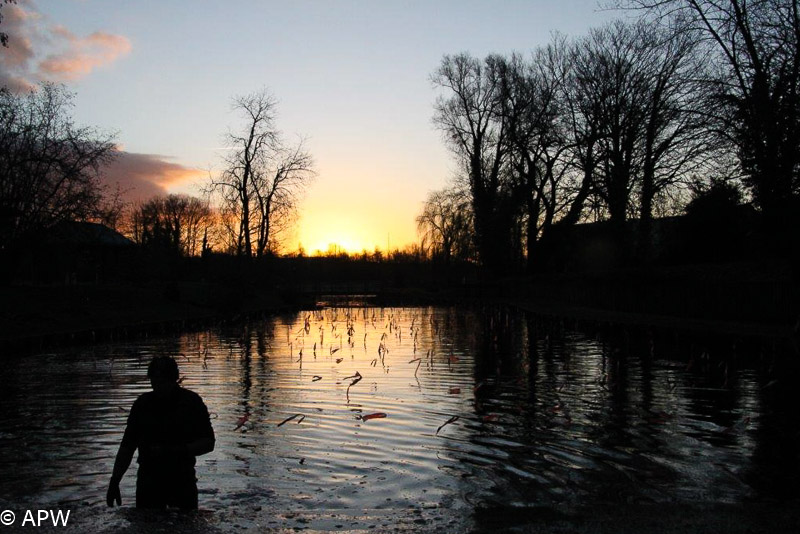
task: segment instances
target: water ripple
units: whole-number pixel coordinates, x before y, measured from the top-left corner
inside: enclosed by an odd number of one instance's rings
[[[757,436],[768,431],[762,411],[764,379],[750,369],[741,369],[724,385],[672,361],[622,356],[606,343],[573,331],[557,336],[534,328],[520,315],[495,315],[444,308],[367,308],[319,310],[175,337],[89,348],[82,352],[12,359],[6,373],[8,387],[0,394],[1,497],[53,502],[86,501],[100,503],[130,406],[139,394],[149,390],[145,368],[152,354],[173,354],[180,364],[184,386],[201,394],[208,406],[217,436],[217,450],[198,461],[201,500],[220,510],[268,502],[271,509],[404,508],[423,502],[467,508],[481,502],[534,506],[571,499],[586,502],[664,502],[711,494],[719,500],[747,498],[755,491],[740,474],[753,469],[753,456],[759,454]],[[127,476],[122,490],[132,497],[133,475]]]

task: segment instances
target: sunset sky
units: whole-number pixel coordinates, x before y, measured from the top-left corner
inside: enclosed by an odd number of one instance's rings
[[[310,254],[335,242],[349,251],[402,246],[417,240],[415,219],[428,192],[443,187],[456,168],[431,120],[436,93],[429,80],[444,55],[465,51],[481,57],[489,53],[526,52],[549,41],[552,30],[574,36],[619,14],[598,9],[596,0],[421,0],[417,1],[373,0],[232,0],[228,2],[143,0],[123,2],[103,0],[20,0],[17,5],[4,5],[1,29],[10,35],[9,49],[0,50],[0,83],[19,90],[43,80],[64,82],[76,94],[74,114],[77,123],[115,132],[122,153],[108,173],[110,183],[119,182],[130,199],[141,199],[165,192],[198,193],[198,186],[219,170],[224,133],[237,122],[231,110],[231,98],[267,87],[278,100],[278,126],[289,139],[304,136],[318,173],[302,201],[296,234],[286,245],[293,250],[300,242]]]

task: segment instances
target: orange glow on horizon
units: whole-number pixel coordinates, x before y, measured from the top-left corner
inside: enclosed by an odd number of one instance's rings
[[[345,252],[350,255],[359,254],[365,251],[372,253],[377,249],[385,253],[388,250],[401,250],[416,242],[416,231],[412,224],[402,224],[406,221],[399,221],[386,218],[371,217],[369,213],[351,213],[345,217],[332,214],[321,213],[316,215],[305,214],[298,223],[296,242],[287,245],[288,251],[295,252],[301,245],[305,254],[310,256],[324,254]],[[413,215],[408,217],[413,223]]]
[[[383,236],[383,243],[379,242],[379,237],[362,237],[364,233],[349,234],[345,232],[326,231],[318,228],[307,228],[301,227],[298,231],[298,238],[295,243],[287,246],[287,252],[295,252],[302,247],[304,254],[310,256],[336,254],[344,253],[350,255],[358,255],[364,252],[373,253],[376,249],[384,253],[388,250],[402,250],[414,242],[413,240],[405,241],[395,240],[394,234],[389,233]]]
[[[306,255],[327,254],[332,244],[346,254],[359,254],[365,251],[372,253],[377,249],[383,252],[401,250],[417,242],[416,219],[427,191],[410,185],[402,176],[387,173],[388,179],[375,179],[367,172],[357,167],[347,168],[335,168],[312,185],[300,207],[295,236],[286,246],[287,252],[295,252],[301,244]]]

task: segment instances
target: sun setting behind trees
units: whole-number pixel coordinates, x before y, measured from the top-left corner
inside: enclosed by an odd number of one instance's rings
[[[609,223],[613,262],[649,261],[661,253],[653,247],[655,219],[683,214],[689,202],[721,188],[741,193],[718,197],[741,200],[762,214],[772,231],[791,226],[798,189],[798,124],[797,85],[797,14],[787,0],[771,0],[740,14],[711,3],[618,2],[638,8],[643,17],[597,25],[581,35],[558,35],[526,53],[446,53],[428,70],[428,105],[423,122],[442,136],[438,144],[451,150],[450,170],[436,169],[435,181],[422,185],[414,180],[424,173],[411,165],[418,152],[397,150],[387,142],[393,126],[407,138],[407,125],[386,106],[372,109],[369,102],[342,99],[317,116],[321,121],[340,107],[375,111],[372,122],[342,121],[321,140],[294,134],[299,116],[278,117],[279,100],[293,94],[265,89],[235,97],[233,109],[219,115],[242,122],[231,126],[204,178],[191,191],[178,183],[198,170],[163,157],[108,148],[89,165],[52,167],[27,190],[15,182],[22,176],[14,134],[6,137],[6,233],[23,243],[19,215],[32,204],[10,199],[27,192],[37,205],[31,235],[63,219],[91,220],[111,225],[144,245],[142,236],[167,235],[180,254],[195,255],[211,252],[249,258],[292,254],[333,255],[417,250],[424,257],[478,263],[495,275],[526,271],[551,263],[554,246],[579,223]],[[7,49],[1,59],[6,74],[32,80],[52,73],[59,58],[84,57],[86,67],[60,79],[73,82],[112,67],[136,51],[133,41],[115,33],[95,32],[86,37],[56,25],[48,29],[67,49],[48,50],[33,38],[43,29],[30,3],[6,5]],[[14,110],[30,86],[5,83],[6,132],[21,127]],[[200,221],[165,212],[166,206],[205,206],[209,213]],[[79,182],[81,201],[92,209],[65,210],[60,195],[73,194]],[[41,141],[24,148],[28,152],[68,146],[63,141],[47,138],[44,122]],[[122,174],[145,184],[134,204],[124,205],[130,193]],[[111,136],[94,135],[71,146],[80,150],[95,141],[110,148]],[[143,166],[165,179],[143,177],[130,169]],[[63,107],[58,120],[71,126],[73,108]],[[352,132],[375,132],[375,138],[352,142]],[[177,244],[191,227],[191,246]],[[679,19],[657,7],[676,6]],[[52,91],[59,86],[50,84],[31,91]],[[743,46],[740,57],[725,52]],[[36,57],[42,75],[30,65]],[[71,92],[58,90],[72,104]],[[718,25],[706,21],[709,12]]]
[[[447,532],[585,532],[587,523],[607,532],[706,532],[797,532],[800,517],[800,195],[800,3],[796,0],[327,0],[228,2],[205,9],[187,0],[125,2],[0,0],[0,347],[5,373],[0,395],[0,444],[11,446],[0,482],[2,523],[28,505],[75,507],[76,532],[151,531],[155,515],[102,510],[119,500],[117,483],[134,441],[149,467],[176,477],[160,489],[192,489],[173,504],[203,507],[200,514],[169,514],[167,528],[178,532],[248,530]],[[128,439],[140,412],[157,417],[177,400],[154,375],[149,394],[145,361],[164,354],[180,364],[180,384],[201,393],[220,448],[198,463],[203,443]],[[110,457],[128,418],[130,423],[116,461]],[[147,484],[136,490],[136,507],[148,504]],[[195,494],[190,467],[208,483]],[[133,498],[133,479],[119,491]]]
[[[204,236],[204,245],[179,248],[186,255],[206,251],[250,258],[286,254],[332,255],[416,249],[426,256],[479,263],[495,274],[534,269],[536,262],[546,263],[559,234],[581,222],[608,222],[613,231],[615,261],[644,260],[659,252],[650,248],[654,218],[680,215],[689,201],[721,184],[746,193],[740,197],[764,213],[774,226],[790,220],[798,186],[797,100],[780,96],[797,93],[797,77],[782,76],[798,63],[791,12],[787,3],[776,0],[745,14],[761,43],[741,59],[726,57],[725,50],[749,39],[749,34],[731,37],[733,45],[711,46],[704,35],[716,36],[721,29],[674,20],[656,9],[637,21],[623,19],[590,29],[584,36],[557,35],[528,54],[446,54],[429,73],[431,104],[427,115],[451,153],[452,172],[437,177],[445,188],[411,186],[412,169],[401,164],[416,154],[391,157],[391,148],[370,143],[354,144],[333,157],[326,146],[294,133],[290,121],[278,118],[280,96],[266,89],[238,96],[226,117],[242,121],[230,127],[205,180],[199,182],[203,197],[193,200],[211,210],[201,229],[177,216],[130,222],[132,214],[149,214],[153,206],[183,205],[174,197],[165,203],[141,198],[131,207],[120,202],[129,192],[121,181],[118,189],[104,187],[123,166],[107,166],[110,159],[125,160],[127,167],[143,163],[174,176],[192,176],[196,170],[179,164],[159,165],[155,156],[111,151],[90,165],[99,175],[81,194],[98,204],[104,195],[111,200],[102,221],[135,236],[160,234],[162,225],[177,237],[187,225]],[[74,179],[75,169],[50,169],[45,181],[58,188]],[[33,30],[23,25],[25,9],[15,6],[10,28],[24,37]],[[44,227],[72,214],[54,208],[38,209]],[[625,226],[635,220],[636,250],[631,249]],[[681,10],[702,22],[706,6]],[[782,62],[775,70],[759,58],[772,54]],[[98,69],[115,62],[121,54],[107,54],[107,61],[91,63]],[[167,191],[157,180],[146,181],[150,192]],[[383,167],[363,169],[379,157],[387,159]],[[352,126],[345,122],[335,133],[346,138]],[[100,221],[97,215],[85,209],[78,218]],[[80,49],[81,38],[59,28]],[[11,37],[9,58],[20,53]],[[722,90],[735,77],[741,87]],[[126,44],[126,55],[133,48],[120,36],[112,41]],[[717,106],[721,112],[712,116],[702,111]],[[9,111],[16,97],[6,90]],[[313,189],[317,196],[305,203],[307,193]],[[321,160],[329,174],[318,175]],[[32,192],[32,198],[57,198]],[[60,120],[72,123],[65,109]],[[55,59],[46,56],[40,64],[51,64]],[[765,148],[752,140],[764,138]],[[377,133],[388,129],[375,123]]]

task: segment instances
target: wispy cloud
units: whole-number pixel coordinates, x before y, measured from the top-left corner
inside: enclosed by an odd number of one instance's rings
[[[166,194],[170,187],[185,184],[205,177],[206,171],[181,165],[170,161],[168,157],[152,154],[135,153],[118,150],[114,159],[103,171],[103,182],[111,188],[118,188],[124,200],[132,202],[138,202],[149,199],[155,196]]]
[[[11,36],[7,47],[0,52],[0,86],[4,86],[14,91],[24,90],[31,86],[29,79],[32,61],[34,57],[34,42],[41,41],[42,37],[39,31],[42,17],[34,11],[28,10],[17,4],[3,5],[3,31]]]
[[[76,35],[64,26],[50,23],[44,16],[37,12],[31,0],[21,0],[18,4],[5,5],[3,11],[3,29],[9,36],[8,47],[0,52],[0,86],[5,86],[15,91],[25,90],[42,81],[67,82],[85,77],[95,69],[106,66],[129,53],[132,48],[130,40],[125,36],[98,31],[84,37]]]
[[[93,69],[107,65],[113,62],[118,58],[129,53],[131,49],[131,43],[126,37],[102,32],[96,32],[86,37],[82,38],[76,36],[63,27],[56,27],[52,29],[53,35],[57,35],[67,46],[66,50],[60,53],[50,55],[40,62],[38,66],[40,74],[51,80],[68,81],[78,79],[89,74]]]

